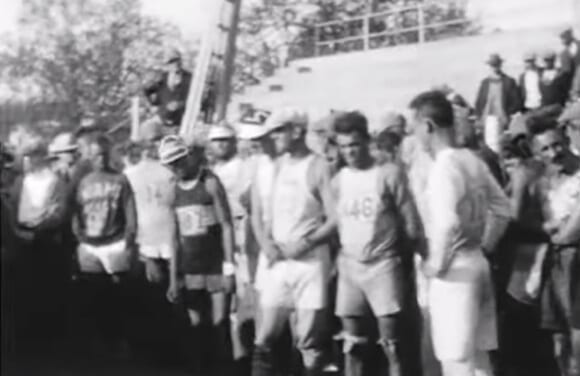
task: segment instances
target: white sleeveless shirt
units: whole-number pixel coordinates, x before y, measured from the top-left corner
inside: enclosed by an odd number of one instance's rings
[[[308,183],[308,172],[317,157],[313,154],[295,162],[287,155],[280,157],[278,168],[272,189],[271,200],[271,217],[272,235],[275,242],[284,244],[298,241],[314,231],[323,223],[323,210],[321,202],[315,197]]]

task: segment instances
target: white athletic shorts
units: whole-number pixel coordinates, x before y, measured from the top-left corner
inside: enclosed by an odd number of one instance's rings
[[[478,351],[487,351],[497,349],[497,332],[496,307],[493,288],[489,266],[487,261],[480,250],[459,251],[454,258],[447,274],[441,278],[434,278],[429,281],[429,310],[431,318],[431,324],[432,338],[436,357],[441,361],[460,361],[471,358]]]
[[[256,288],[260,294],[260,306],[264,308],[281,308],[319,310],[327,306],[327,295],[330,266],[330,259],[327,247],[321,247],[313,252],[317,252],[317,256],[302,260],[282,260],[269,267],[266,257],[261,253],[259,258],[256,282]]]
[[[171,244],[159,244],[155,245],[147,244],[139,244],[139,251],[140,255],[146,258],[155,259],[160,259],[169,260],[174,251],[175,245]]]
[[[405,287],[403,267],[400,258],[386,258],[367,263],[363,263],[340,255],[337,262],[338,268],[338,282],[335,313],[338,317],[365,316],[370,308],[375,317],[379,317],[397,313],[402,309],[404,302],[404,293]]]
[[[122,240],[111,244],[96,246],[83,243],[79,244],[77,251],[80,270],[83,272],[93,273],[104,272],[111,274],[128,271],[130,269],[131,255],[127,249],[125,240]]]

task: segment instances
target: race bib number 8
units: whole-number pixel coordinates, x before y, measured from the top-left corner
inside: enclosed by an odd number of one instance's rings
[[[212,206],[198,205],[192,205],[185,207],[181,207],[176,210],[178,219],[179,230],[182,236],[196,236],[206,234],[209,226],[216,224],[217,222]]]

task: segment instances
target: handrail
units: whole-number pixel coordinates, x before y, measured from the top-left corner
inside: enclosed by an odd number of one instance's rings
[[[459,17],[450,20],[435,22],[429,22],[426,18],[426,13],[434,3],[428,1],[417,5],[385,10],[366,14],[359,16],[324,22],[313,25],[314,37],[314,56],[321,55],[321,47],[356,41],[363,41],[362,49],[365,50],[372,48],[369,40],[374,40],[378,37],[393,36],[411,32],[417,32],[418,36],[418,43],[423,43],[426,39],[426,32],[436,28],[454,25],[460,25],[468,23],[467,19],[463,17]],[[385,17],[391,15],[402,15],[410,11],[416,11],[416,18],[413,17],[412,23],[417,23],[416,25],[385,30],[377,31],[372,31],[372,26],[373,22],[385,22]],[[329,33],[325,33],[325,29],[329,27],[341,26],[345,30],[353,30],[352,23],[363,22],[353,28],[358,31],[357,35],[341,35],[337,38],[332,38],[333,30]]]
[[[362,20],[369,18],[382,16],[391,14],[402,13],[406,12],[410,10],[416,10],[425,6],[424,4],[398,8],[396,9],[385,10],[376,12],[369,13],[364,15],[344,18],[339,20],[327,21],[313,25],[316,27],[323,27],[334,24],[338,24],[347,23],[355,21]]]

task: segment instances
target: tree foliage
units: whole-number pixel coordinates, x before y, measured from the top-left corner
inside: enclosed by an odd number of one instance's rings
[[[23,0],[21,16],[19,20],[19,35],[11,40],[0,60],[1,76],[4,82],[8,82],[13,92],[28,100],[64,104],[68,110],[61,122],[71,125],[77,125],[82,117],[93,117],[110,127],[129,117],[127,109],[130,97],[138,92],[148,73],[158,65],[166,46],[178,46],[182,40],[178,30],[174,27],[142,14],[140,0]]]

